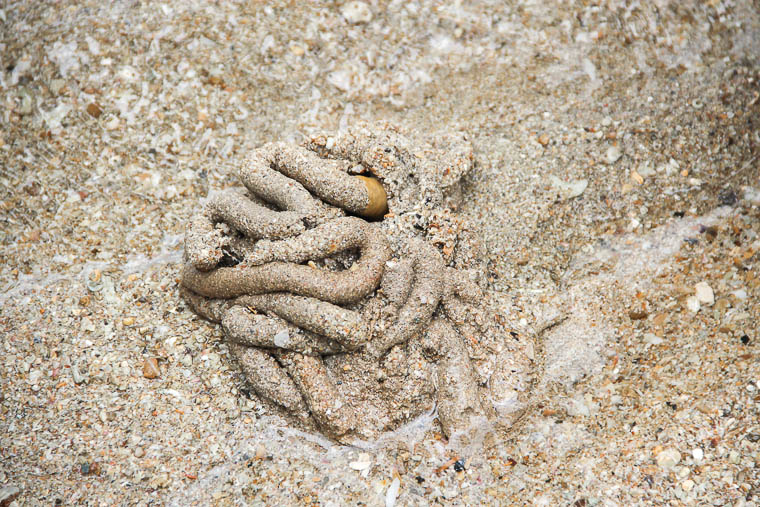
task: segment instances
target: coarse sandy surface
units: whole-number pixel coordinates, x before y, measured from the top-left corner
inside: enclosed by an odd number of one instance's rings
[[[285,3],[217,1],[28,1],[0,2],[0,503],[12,496],[16,505],[274,504],[281,505],[508,505],[757,505],[760,501],[760,16],[757,2],[742,0],[624,2],[616,1]],[[248,150],[274,140],[301,142],[307,135],[337,131],[354,121],[386,119],[413,131],[465,130],[476,148],[476,167],[466,181],[466,213],[488,246],[491,287],[510,295],[517,334],[540,331],[533,406],[508,435],[495,442],[456,449],[442,438],[433,414],[365,449],[343,447],[292,428],[247,391],[216,327],[196,317],[177,295],[182,237],[187,220],[210,189],[235,185],[230,172]],[[149,358],[158,358],[159,377],[143,370]]]

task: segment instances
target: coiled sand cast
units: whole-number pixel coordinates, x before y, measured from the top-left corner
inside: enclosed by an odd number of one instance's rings
[[[273,142],[251,153],[237,174],[245,189],[213,194],[187,227],[182,285],[185,296],[198,315],[221,324],[230,347],[253,391],[302,423],[344,443],[374,437],[435,408],[444,434],[452,438],[487,420],[508,426],[524,407],[530,383],[532,345],[529,339],[509,332],[504,323],[501,295],[483,290],[485,261],[467,224],[454,213],[461,198],[460,179],[472,168],[472,148],[465,135],[437,135],[424,142],[412,142],[395,127],[384,124],[372,126],[359,125],[333,137],[312,137],[303,147]]]

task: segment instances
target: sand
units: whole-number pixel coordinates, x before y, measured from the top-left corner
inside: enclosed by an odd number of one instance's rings
[[[756,505],[760,500],[759,350],[760,288],[760,172],[758,154],[760,16],[752,1],[630,3],[612,2],[451,3],[413,2],[314,5],[238,2],[16,2],[0,6],[0,330],[0,499],[14,495],[16,504],[308,504],[429,505],[519,504],[556,505],[709,504]],[[474,168],[464,183],[461,213],[487,248],[487,282],[502,295],[517,336],[543,336],[533,351],[537,375],[530,408],[505,437],[456,448],[441,435],[434,411],[364,447],[342,446],[288,424],[248,390],[217,327],[196,317],[178,295],[184,228],[210,190],[236,187],[235,170],[251,150],[270,142],[302,143],[314,135],[344,130],[357,121],[388,120],[414,132],[467,131],[474,146]]]

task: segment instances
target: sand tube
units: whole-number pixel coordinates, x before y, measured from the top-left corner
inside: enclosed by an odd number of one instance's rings
[[[248,347],[232,343],[230,349],[240,366],[250,386],[259,396],[283,407],[295,415],[304,420],[308,419],[308,408],[296,384],[280,366],[278,362],[266,351],[253,347]]]
[[[384,355],[389,349],[398,344],[404,343],[416,335],[428,325],[442,297],[445,288],[443,275],[446,271],[440,254],[436,248],[422,240],[414,240],[409,242],[410,255],[412,255],[412,270],[414,277],[406,300],[399,310],[396,321],[386,334],[376,338],[368,346],[369,352],[376,357]],[[402,276],[409,271],[405,269],[397,271],[398,275]],[[398,283],[392,281],[388,283],[392,285]]]
[[[309,332],[339,343],[342,351],[350,351],[356,349],[367,341],[370,333],[368,325],[359,313],[326,302],[311,298],[281,293],[256,296],[242,296],[235,302],[254,308],[258,311],[273,314]]]
[[[339,439],[354,430],[357,418],[352,408],[344,403],[328,373],[322,359],[294,353],[283,352],[278,354],[278,358],[285,367],[292,380],[300,391],[308,407],[321,430],[334,438]]]
[[[255,314],[247,308],[240,306],[233,306],[225,314],[222,320],[222,326],[226,337],[229,341],[241,345],[275,350],[279,349],[297,352],[305,355],[318,356],[334,354],[343,350],[339,343],[310,332],[275,315]]]
[[[221,231],[215,228],[216,224],[223,222],[246,237],[254,240],[263,238],[278,239],[296,235],[306,230],[300,213],[288,211],[277,212],[257,204],[237,191],[234,190],[214,195],[191,221],[186,231],[185,244],[186,260],[199,270],[208,271],[217,266],[224,254],[224,247],[230,243],[230,238],[223,235]]]
[[[305,148],[297,147],[283,143],[270,143],[252,153],[238,173],[241,180],[248,189],[260,198],[284,209],[313,213],[317,213],[317,205],[312,194],[325,202],[343,209],[352,214],[372,219],[380,219],[387,211],[387,199],[384,188],[375,178],[348,175],[346,171],[352,165],[348,162],[321,158],[315,153]]]
[[[320,226],[294,238],[279,242],[268,249],[271,256],[283,258],[292,262],[270,262],[257,266],[240,265],[204,272],[189,263],[185,265],[182,275],[182,285],[199,295],[209,298],[229,299],[244,295],[252,295],[276,292],[286,292],[297,295],[312,297],[335,304],[347,304],[359,301],[377,288],[381,280],[385,263],[390,257],[390,248],[384,235],[361,219],[350,217],[345,217]],[[295,263],[325,257],[351,248],[359,248],[361,256],[350,269],[336,272],[323,270]]]

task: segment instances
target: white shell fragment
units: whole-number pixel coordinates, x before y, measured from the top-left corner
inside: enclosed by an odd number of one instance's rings
[[[695,295],[697,300],[702,304],[709,306],[713,305],[715,301],[713,289],[705,282],[700,282],[695,285]]]
[[[359,1],[352,1],[344,5],[341,9],[341,13],[343,16],[349,23],[356,24],[369,23],[372,19],[373,15],[367,3]]]

